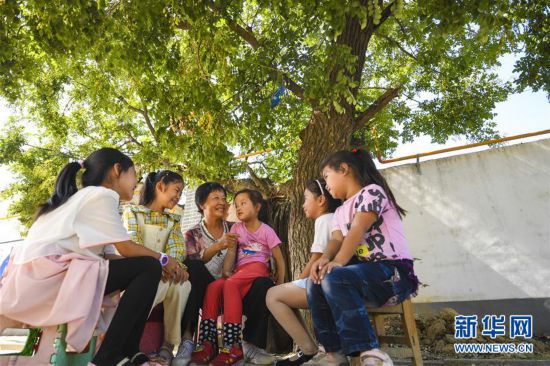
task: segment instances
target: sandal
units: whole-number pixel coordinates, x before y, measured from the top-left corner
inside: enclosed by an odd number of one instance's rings
[[[131,361],[131,365],[136,366],[163,366],[163,365],[155,361],[150,359],[148,356],[141,352],[137,352],[132,358]]]
[[[157,357],[156,361],[164,365],[170,365],[173,358],[174,358],[173,353],[173,346],[171,351],[169,347],[163,346],[162,346],[158,354],[158,359]]]

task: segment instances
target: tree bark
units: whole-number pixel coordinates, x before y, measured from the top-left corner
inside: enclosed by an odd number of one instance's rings
[[[301,133],[302,144],[298,154],[298,161],[289,193],[291,203],[288,238],[291,261],[291,272],[294,278],[300,273],[309,259],[311,246],[313,238],[313,221],[306,218],[302,210],[303,194],[307,180],[321,177],[321,163],[330,153],[345,148],[349,147],[353,127],[351,116],[344,114],[334,114],[330,117],[318,112],[314,112],[309,123]]]

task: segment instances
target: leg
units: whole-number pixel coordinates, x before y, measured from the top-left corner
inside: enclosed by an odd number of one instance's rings
[[[255,279],[250,289],[243,300],[243,313],[247,318],[243,332],[243,340],[262,349],[266,349],[267,341],[268,319],[270,313],[265,302],[267,291],[275,285],[269,277],[260,277]]]
[[[209,284],[207,288],[202,310],[202,318],[200,324],[199,339],[199,343],[210,342],[214,345],[217,343],[217,333],[216,322],[222,302],[223,292],[225,281],[225,279],[221,278]]]
[[[365,305],[366,300],[371,303],[382,304],[395,294],[396,283],[392,281],[396,270],[393,266],[379,262],[373,262],[346,266],[333,269],[331,273],[327,274],[321,283],[322,291],[333,317],[341,344],[343,353],[349,355],[355,355],[360,352],[379,348],[379,344],[370,321]]]
[[[165,300],[167,294],[170,286],[170,282],[166,282],[160,281],[157,290],[153,304],[152,308],[161,303]]]
[[[308,309],[306,290],[291,283],[286,283],[270,289],[267,294],[266,301],[267,306],[277,321],[293,339],[301,350],[308,355],[315,354],[317,350],[316,344],[299,319],[294,309]]]
[[[135,257],[109,261],[109,272],[105,291],[106,295],[116,290],[125,290],[100,348],[94,358],[93,363],[100,365],[113,362],[117,362],[124,357],[131,357],[139,351],[139,341],[154,300],[161,273],[160,263],[152,257]]]
[[[176,283],[169,286],[164,302],[164,327],[165,331],[164,342],[173,345],[178,345],[181,340],[181,318],[186,305],[189,294],[191,290],[191,285],[189,281],[187,281],[182,284]]]
[[[192,339],[193,334],[195,333],[198,320],[199,310],[202,308],[207,286],[211,283],[215,281],[214,277],[210,274],[202,260],[188,260],[184,263],[188,266],[189,280],[191,284],[191,290],[187,304],[182,318],[181,327],[184,339]]]
[[[341,349],[340,339],[336,327],[330,308],[322,288],[321,285],[315,284],[311,281],[308,281],[306,290],[308,303],[311,313],[315,332],[318,341],[322,344],[325,349],[325,351],[331,353],[340,351]]]
[[[220,309],[224,285],[226,280],[222,278],[210,283],[207,287],[202,309],[202,318],[200,323],[199,338],[199,342],[200,346],[193,351],[192,358],[193,362],[199,364],[208,364],[216,354],[217,334],[216,320]]]
[[[242,319],[243,299],[250,289],[254,280],[259,277],[268,274],[268,268],[264,263],[251,263],[239,268],[231,277],[227,279],[224,288],[224,343],[229,342],[232,344],[241,344],[241,329]]]

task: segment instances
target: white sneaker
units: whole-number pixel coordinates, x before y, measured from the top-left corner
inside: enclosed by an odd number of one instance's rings
[[[393,366],[393,362],[388,354],[379,349],[373,349],[368,351],[362,352],[360,356],[361,366]]]
[[[190,361],[192,357],[192,353],[194,349],[194,343],[190,340],[183,340],[179,346],[176,355],[172,361],[171,366],[187,366]]]
[[[304,366],[348,366],[349,364],[347,357],[344,355],[336,353],[331,353],[331,354],[323,352],[318,352],[312,359],[301,365]]]
[[[272,365],[276,360],[275,356],[266,352],[265,350],[258,347],[250,343],[242,341],[244,342],[242,343],[244,356],[246,362],[251,363],[257,365]]]

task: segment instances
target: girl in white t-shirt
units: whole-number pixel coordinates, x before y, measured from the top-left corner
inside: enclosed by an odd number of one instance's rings
[[[266,302],[268,307],[275,318],[293,339],[300,350],[292,358],[279,361],[275,364],[279,366],[300,365],[308,361],[317,353],[318,347],[297,316],[295,309],[308,309],[306,293],[306,284],[312,263],[321,257],[330,239],[330,226],[334,211],[341,204],[340,200],[335,200],[327,190],[324,179],[316,179],[307,181],[304,196],[303,210],[307,217],[315,220],[315,230],[310,259],[297,280],[271,288],[267,293]]]
[[[0,315],[20,322],[38,327],[67,323],[68,331],[66,340],[70,348],[80,352],[86,347],[98,322],[104,296],[119,290],[124,292],[101,345],[92,363],[98,366],[116,365],[129,366],[149,364],[149,358],[139,352],[139,341],[157,289],[162,270],[178,279],[180,268],[175,259],[137,244],[131,240],[123,225],[118,210],[119,200],[131,200],[137,180],[132,159],[115,149],[103,148],[93,153],[82,162],[71,162],[64,167],[57,178],[54,193],[48,201],[39,208],[36,219],[23,243],[15,247],[0,286]],[[84,170],[81,177],[81,189],[77,188],[76,177],[80,170]],[[114,251],[115,247],[122,256],[115,256]]]

